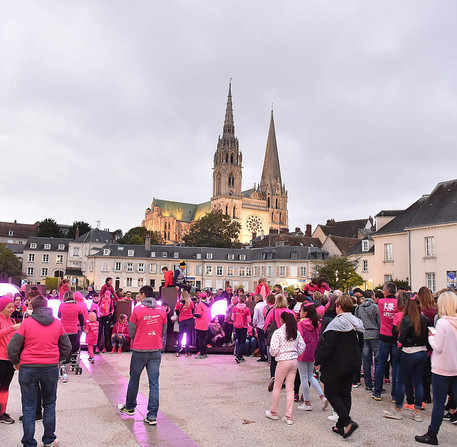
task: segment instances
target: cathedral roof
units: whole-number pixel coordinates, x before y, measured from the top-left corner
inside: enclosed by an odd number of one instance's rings
[[[163,216],[169,216],[174,217],[178,220],[186,222],[191,222],[203,216],[207,212],[211,211],[211,202],[207,202],[200,204],[193,204],[181,202],[171,201],[159,199],[154,199],[155,205],[161,209]]]
[[[264,162],[260,186],[265,188],[268,187],[275,188],[279,181],[280,188],[282,185],[279,158],[276,139],[274,122],[273,113],[272,109],[271,114],[270,125]]]

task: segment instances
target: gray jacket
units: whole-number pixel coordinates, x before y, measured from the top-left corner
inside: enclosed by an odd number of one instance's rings
[[[355,310],[355,316],[361,320],[362,320],[365,330],[365,334],[364,339],[375,339],[379,338],[381,323],[379,308],[378,307],[371,298],[366,298]]]

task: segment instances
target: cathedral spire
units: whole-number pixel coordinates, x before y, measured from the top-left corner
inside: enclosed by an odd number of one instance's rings
[[[224,123],[223,132],[223,137],[231,136],[232,138],[234,135],[234,130],[233,107],[232,103],[231,84],[231,79],[230,77],[228,96]]]
[[[282,184],[279,160],[276,138],[273,114],[273,108],[271,111],[271,116],[270,125],[267,143],[263,168],[260,186],[265,191],[269,189],[274,190],[279,182],[279,187],[282,188]]]

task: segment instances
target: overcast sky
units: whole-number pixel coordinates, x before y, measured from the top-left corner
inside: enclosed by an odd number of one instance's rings
[[[65,1],[10,1],[3,4],[0,20],[0,147],[2,155],[1,220],[31,223],[51,216],[62,224],[84,219],[94,227],[100,218],[102,228],[126,230],[140,224],[153,197],[193,203],[206,202],[212,195],[212,164],[218,136],[222,132],[229,78],[233,78],[232,87],[235,129],[243,155],[243,190],[260,181],[272,102],[283,179],[289,194],[289,228],[325,222],[329,217],[339,220],[368,217],[384,209],[404,209],[441,181],[456,178],[457,114],[456,1],[338,1],[192,1],[117,1]]]

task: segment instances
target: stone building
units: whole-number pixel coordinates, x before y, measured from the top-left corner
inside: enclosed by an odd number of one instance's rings
[[[192,204],[158,199],[154,198],[150,207],[146,211],[142,225],[149,230],[159,232],[164,238],[167,244],[173,244],[180,243],[193,222],[199,219],[212,210],[220,210],[241,224],[240,241],[246,243],[260,235],[266,235],[272,230],[283,230],[288,228],[287,190],[282,182],[273,114],[271,111],[270,124],[260,183],[252,188],[242,191],[242,152],[240,151],[238,139],[235,135],[231,89],[229,84],[229,90],[222,136],[219,136],[213,162],[213,193],[210,201],[200,204]]]

